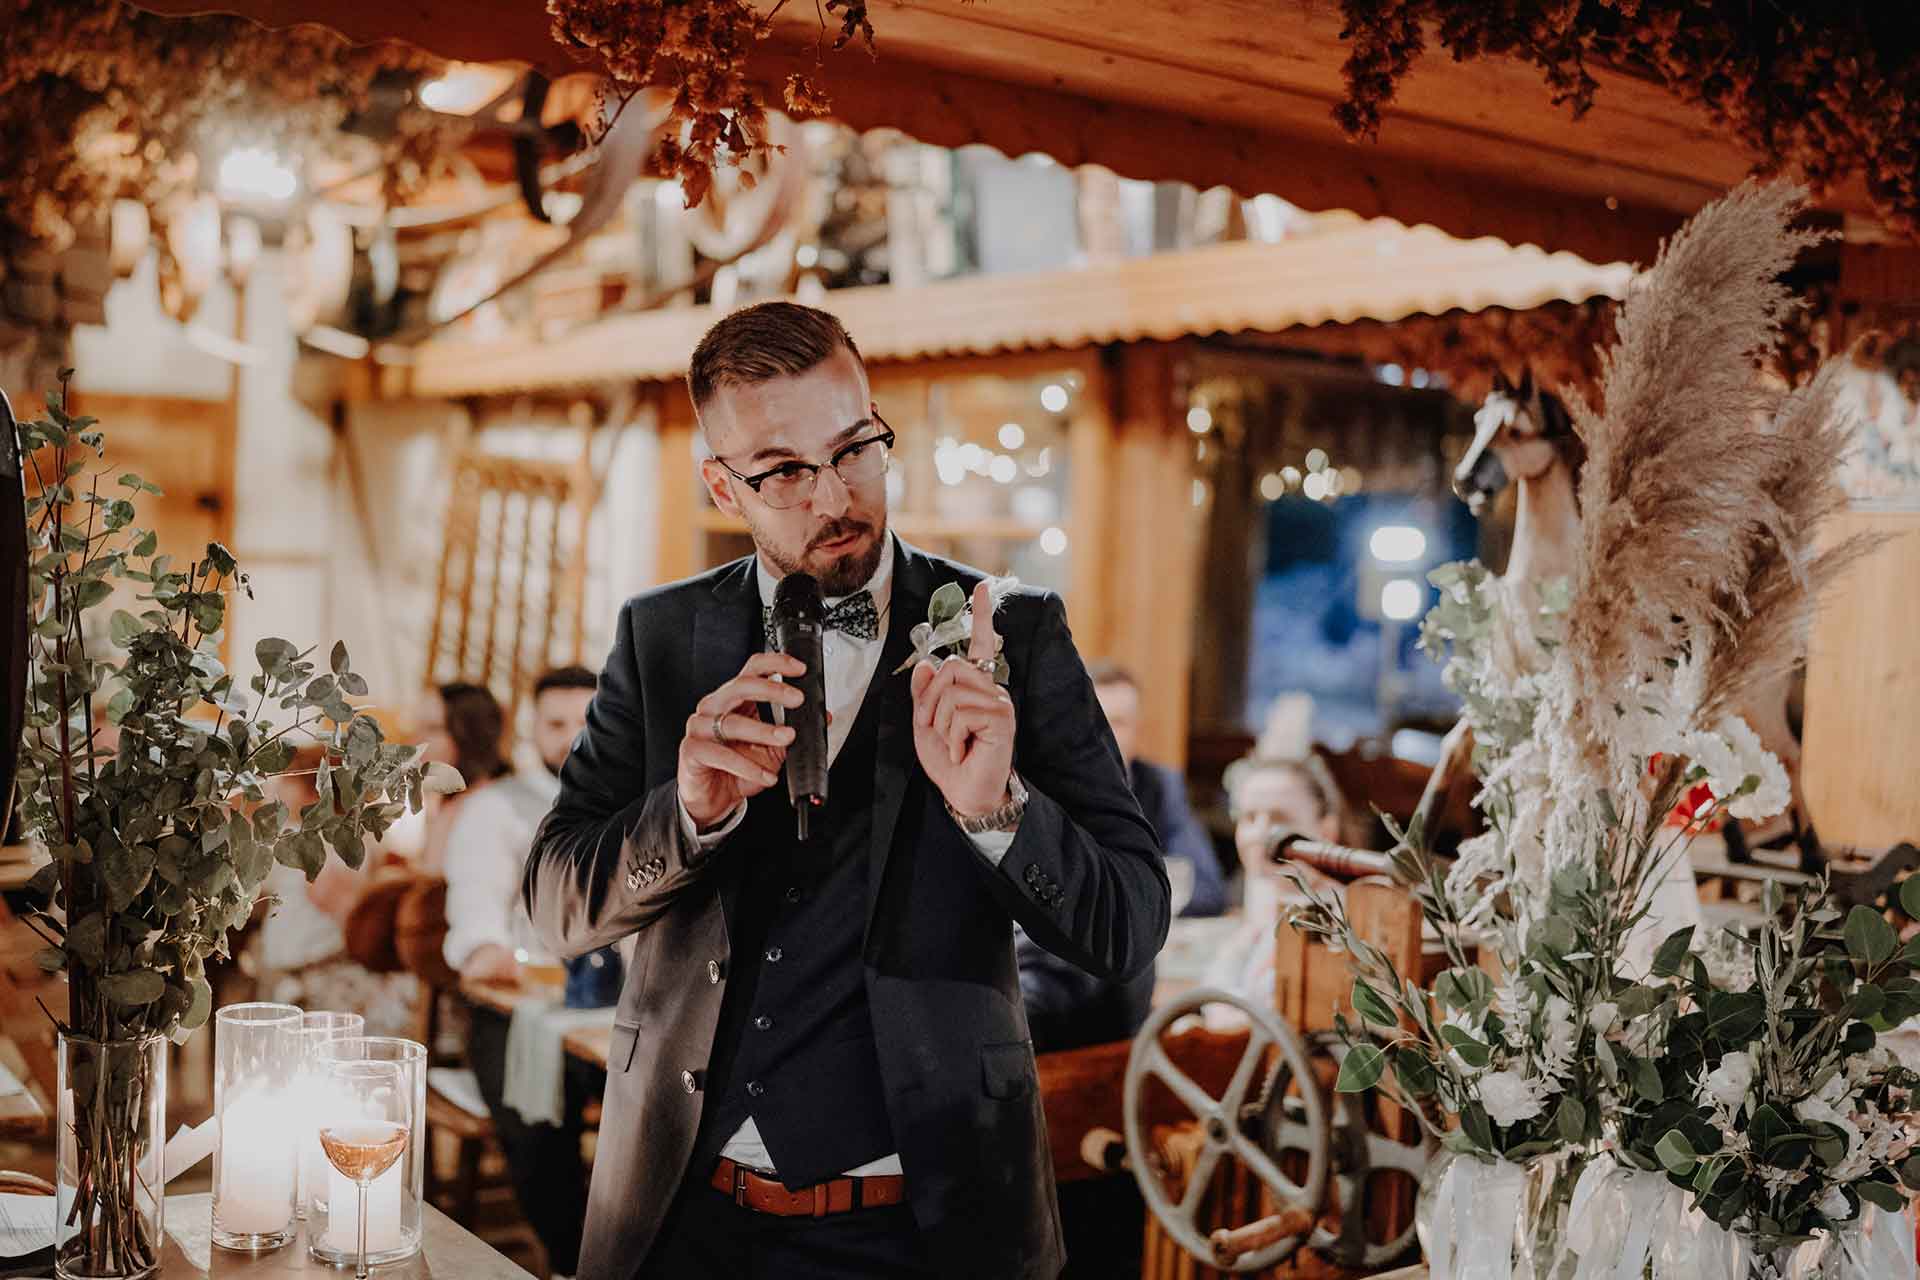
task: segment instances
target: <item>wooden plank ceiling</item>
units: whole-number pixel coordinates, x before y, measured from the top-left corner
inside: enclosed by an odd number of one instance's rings
[[[1339,209],[1573,252],[1594,261],[1649,260],[1658,240],[1692,210],[1745,175],[1754,159],[1655,84],[1602,68],[1594,108],[1581,121],[1555,106],[1535,69],[1499,58],[1457,64],[1443,51],[1430,53],[1409,77],[1377,143],[1348,143],[1330,114],[1341,93],[1341,15],[1326,0],[875,0],[878,58],[856,48],[826,53],[812,5],[787,4],[755,68],[770,86],[821,57],[836,116],[856,128],[894,127],[937,145],[987,144],[1013,155],[1039,150],[1069,165],[1097,163],[1128,176],[1275,193],[1309,210]],[[552,40],[538,0],[138,0],[158,13],[238,12],[272,25],[320,21],[361,42],[395,37],[462,60],[527,62],[558,72],[579,68]],[[1834,208],[1864,213],[1864,193],[1855,188],[1836,195]]]

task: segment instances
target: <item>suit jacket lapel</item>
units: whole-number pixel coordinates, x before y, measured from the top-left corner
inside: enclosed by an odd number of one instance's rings
[[[710,595],[701,601],[695,614],[692,638],[693,696],[697,700],[739,674],[747,659],[764,646],[764,627],[752,555],[730,567],[716,582]],[[733,876],[720,876],[720,897],[728,919],[733,916],[739,881]]]
[[[918,771],[911,724],[912,710],[909,675],[893,673],[912,652],[911,633],[914,624],[925,620],[928,602],[934,589],[931,566],[921,553],[896,537],[894,569],[887,634],[875,680],[880,681],[874,787],[869,871],[868,932],[872,919],[903,801]]]

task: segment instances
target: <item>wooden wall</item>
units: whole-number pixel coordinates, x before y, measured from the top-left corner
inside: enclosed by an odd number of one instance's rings
[[[1825,535],[1836,540],[1863,533],[1889,540],[1836,584],[1824,598],[1809,645],[1802,779],[1814,826],[1825,844],[1878,852],[1899,841],[1920,841],[1920,785],[1916,785],[1916,763],[1920,756],[1920,589],[1920,512],[1858,511],[1833,516]]]

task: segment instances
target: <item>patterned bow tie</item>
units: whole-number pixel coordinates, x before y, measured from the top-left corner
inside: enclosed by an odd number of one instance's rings
[[[826,612],[824,623],[827,629],[840,631],[854,639],[862,641],[871,641],[878,637],[879,614],[871,593],[865,589],[844,599]],[[763,625],[768,646],[772,648],[776,644],[772,608],[763,606]]]

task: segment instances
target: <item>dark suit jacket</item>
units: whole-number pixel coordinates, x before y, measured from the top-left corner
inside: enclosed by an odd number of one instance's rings
[[[1211,839],[1191,809],[1184,778],[1175,770],[1137,758],[1129,763],[1129,781],[1145,816],[1154,829],[1167,856],[1185,857],[1195,868],[1191,898],[1180,913],[1184,916],[1219,916],[1227,907],[1227,894],[1221,867]]]
[[[969,591],[982,575],[896,542],[890,629],[876,680],[885,681],[876,768],[869,896],[862,961],[888,1108],[914,1215],[943,1271],[965,1277],[1055,1277],[1064,1259],[1030,1038],[1010,939],[1014,918],[1047,949],[1100,976],[1132,976],[1149,966],[1168,932],[1170,889],[1154,835],[1134,801],[1057,596],[1024,588],[1006,602],[996,620],[1005,641],[1018,724],[1014,761],[1032,796],[1011,848],[997,868],[955,826],[914,754],[908,675],[894,675],[935,588],[951,580]],[[684,1176],[700,1120],[699,1076],[711,1053],[729,961],[727,921],[742,851],[727,841],[704,855],[680,829],[675,782],[678,746],[696,701],[731,677],[761,645],[760,608],[752,558],[628,601],[586,725],[561,773],[562,791],[534,841],[523,886],[527,909],[546,944],[567,956],[641,933],[618,1007],[580,1271],[583,1280],[630,1280]]]

